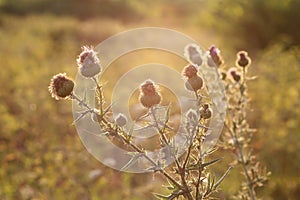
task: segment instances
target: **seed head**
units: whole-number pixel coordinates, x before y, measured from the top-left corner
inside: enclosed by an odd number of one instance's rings
[[[80,54],[77,59],[77,64],[79,68],[79,71],[81,75],[87,78],[90,78],[95,76],[99,73],[101,72],[101,68],[99,59],[97,56],[97,52],[94,51],[92,47],[84,46],[82,47],[82,51]]]
[[[158,86],[151,80],[149,79],[147,80],[141,84],[140,89],[140,93],[139,100],[142,105],[147,108],[153,107],[152,106],[160,103],[161,101],[161,96],[158,90]]]
[[[71,79],[67,77],[65,73],[60,73],[54,76],[53,76],[50,82],[50,84],[48,88],[51,95],[51,96],[57,100],[62,99],[69,98],[72,94],[73,89],[74,87],[74,83]]]
[[[246,51],[241,51],[237,53],[237,58],[236,62],[237,66],[244,68],[249,66],[251,62],[251,60]]]

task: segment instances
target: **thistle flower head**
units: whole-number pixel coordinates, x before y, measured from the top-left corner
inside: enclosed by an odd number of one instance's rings
[[[190,55],[198,53],[197,52],[197,47],[196,49],[195,45],[189,45],[186,50],[188,51],[186,52],[190,54]]]
[[[182,72],[182,75],[186,77],[187,79],[185,83],[185,88],[188,90],[196,92],[201,89],[203,85],[203,81],[201,77],[198,76],[197,72],[198,72],[197,68],[193,65],[189,64],[190,65],[185,66]]]
[[[97,56],[97,51],[96,53],[93,49],[93,47],[84,46],[82,47],[82,51],[80,54],[77,59],[77,64],[79,68],[79,71],[81,75],[87,78],[90,78],[95,76],[99,73],[101,72],[101,68],[99,59]]]
[[[61,99],[68,98],[72,95],[72,92],[74,87],[74,83],[71,79],[67,77],[65,73],[60,73],[54,76],[53,76],[50,82],[50,84],[48,88],[51,95],[51,96],[57,100]]]
[[[228,74],[234,81],[239,82],[241,78],[241,76],[237,69],[238,68],[233,67],[228,70]]]
[[[197,72],[198,72],[197,68],[193,65],[189,64],[190,65],[185,66],[182,72],[182,75],[188,78],[191,78],[197,76]]]
[[[201,54],[202,56],[202,52],[200,48],[200,47],[194,44],[189,44],[191,45],[186,46],[185,51],[185,55],[191,63],[192,63],[196,65],[201,66],[203,61],[202,62]]]
[[[140,95],[139,100],[144,107],[148,108],[152,107],[152,106],[160,103],[161,101],[161,96],[158,90],[158,87],[152,80],[148,79],[140,85]]]
[[[198,76],[191,77],[193,78],[188,78],[185,83],[185,88],[190,91],[196,92],[201,89],[202,89],[203,85],[203,81],[202,78],[197,75]]]
[[[151,95],[157,92],[158,92],[158,86],[150,79],[147,80],[140,85],[140,89],[141,93],[143,93],[145,95]]]
[[[99,60],[97,56],[97,52],[94,51],[92,45],[91,47],[85,46],[81,47],[82,51],[78,57],[77,59],[77,63],[79,67],[84,64],[84,62],[87,60],[85,59],[89,59],[95,62],[99,62]]]
[[[209,48],[209,52],[212,57],[217,56],[221,55],[220,54],[220,50],[216,47],[213,45]]]
[[[251,62],[251,59],[249,57],[247,52],[245,51],[241,51],[237,53],[237,58],[236,62],[237,66],[244,68],[245,67],[249,66]]]
[[[216,66],[214,65],[220,66],[223,62],[223,60],[221,56],[220,51],[218,48],[213,45],[209,48],[208,63],[208,65],[211,66]]]

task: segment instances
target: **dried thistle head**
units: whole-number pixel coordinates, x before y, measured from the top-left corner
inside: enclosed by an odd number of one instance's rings
[[[51,96],[57,100],[62,99],[69,98],[72,94],[73,89],[75,84],[74,83],[71,79],[67,77],[65,73],[60,73],[58,74],[53,76],[50,82],[50,84],[48,88],[51,95]]]
[[[197,72],[198,72],[197,68],[193,65],[189,64],[190,65],[185,66],[182,72],[182,75],[187,78],[186,82],[185,83],[185,88],[188,90],[196,92],[202,88],[203,86],[203,82],[202,78],[198,76]]]
[[[82,47],[82,51],[80,54],[77,59],[77,64],[79,68],[79,71],[81,75],[87,78],[90,78],[95,76],[99,73],[101,72],[101,68],[99,59],[97,56],[97,51],[96,53],[93,49],[93,47],[84,46]]]
[[[152,80],[148,79],[140,85],[140,93],[139,100],[142,105],[147,108],[153,107],[152,106],[160,103],[162,99],[158,89],[159,89],[158,87]]]
[[[228,72],[228,76],[230,76],[231,77],[233,81],[238,82],[240,81],[241,77],[240,72],[238,72],[237,68],[233,67],[229,69]]]
[[[245,51],[241,51],[237,53],[237,56],[236,65],[243,68],[248,67],[250,65],[251,61],[250,57],[249,57],[247,52]]]

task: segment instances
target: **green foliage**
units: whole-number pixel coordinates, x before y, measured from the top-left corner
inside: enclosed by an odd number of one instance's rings
[[[214,31],[226,35],[232,45],[235,45],[238,49],[263,48],[282,39],[286,40],[287,46],[300,44],[300,32],[296,27],[300,27],[300,15],[299,10],[300,2],[296,0],[281,1],[281,0],[270,1],[252,0],[217,0],[213,1],[205,1],[205,8],[196,14],[199,25],[212,26]]]
[[[135,199],[131,193],[132,184],[140,184],[138,179],[130,176],[118,174],[102,166],[88,154],[76,134],[72,122],[71,107],[70,102],[57,102],[51,98],[47,90],[50,78],[62,70],[73,76],[76,74],[75,60],[80,44],[81,32],[77,25],[77,21],[70,18],[59,18],[48,16],[38,16],[18,17],[6,16],[1,19],[0,35],[1,39],[0,52],[1,65],[4,69],[0,74],[0,83],[1,87],[0,98],[0,160],[1,164],[0,173],[0,199],[6,200],[15,199],[65,199],[67,194],[68,199],[81,199],[102,197],[106,199],[125,199],[129,196]],[[137,192],[136,196],[146,196]],[[147,176],[141,179],[146,180]]]
[[[65,1],[57,0],[16,0],[12,1],[8,0],[3,0],[2,5],[0,5],[0,9],[5,13],[11,13],[19,15],[24,15],[32,13],[37,13],[39,14],[44,13],[60,15],[65,16],[72,16],[78,18],[84,19],[90,17],[103,16],[114,17],[118,17],[126,19],[137,17],[137,15],[127,2],[128,1],[122,0],[89,0],[84,2],[84,3],[80,0],[63,0]]]
[[[10,17],[3,19],[0,31],[1,37],[6,39],[1,40],[1,53],[0,58],[2,65],[6,67],[1,74],[1,94],[0,98],[1,106],[1,115],[0,119],[1,129],[1,151],[0,155],[2,164],[0,178],[1,186],[0,195],[1,199],[26,199],[33,196],[40,197],[45,194],[54,192],[55,185],[61,182],[72,185],[68,179],[69,175],[66,166],[75,164],[75,160],[65,163],[63,162],[73,156],[67,153],[72,146],[70,142],[72,129],[68,126],[63,125],[60,116],[65,118],[71,120],[70,115],[66,115],[67,111],[66,104],[54,105],[49,99],[49,94],[43,89],[47,88],[48,82],[44,77],[49,77],[54,71],[53,66],[63,66],[63,61],[56,59],[57,54],[53,57],[55,46],[60,46],[52,37],[54,32],[68,31],[68,26],[65,20],[60,24],[57,24],[56,29],[49,30],[54,21],[50,19],[47,20],[49,24],[45,25],[37,18],[34,23],[30,23],[34,18],[23,21]],[[62,48],[57,50],[63,56],[68,54],[68,49]],[[63,40],[64,37],[68,37],[68,32],[61,35],[61,42],[65,44],[69,40]],[[61,139],[66,141],[66,146],[56,146]],[[73,147],[75,151],[80,151],[81,147],[78,144]],[[55,122],[56,126],[49,126],[48,119]],[[59,130],[63,131],[58,135],[49,135],[51,133],[59,132]],[[56,110],[56,114],[49,114]]]
[[[299,196],[299,189],[300,183],[295,172],[299,171],[300,155],[299,157],[300,126],[299,122],[300,116],[299,102],[300,96],[300,92],[299,49],[294,48],[287,51],[281,43],[270,47],[264,52],[260,54],[260,60],[257,64],[256,73],[260,75],[255,85],[251,87],[253,100],[256,110],[252,117],[253,124],[259,127],[260,136],[256,136],[260,139],[256,147],[261,150],[260,156],[268,166],[273,175],[271,186],[273,194],[280,193],[281,199],[297,199]]]

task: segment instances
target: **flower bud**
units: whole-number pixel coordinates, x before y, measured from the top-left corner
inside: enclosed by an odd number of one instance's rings
[[[101,72],[101,68],[99,59],[97,56],[97,52],[95,52],[92,48],[92,47],[83,46],[82,48],[82,52],[80,54],[77,59],[77,64],[79,67],[79,71],[81,75],[87,78],[90,78],[95,76],[99,73]]]
[[[185,54],[186,56],[189,60],[191,62],[196,65],[201,66],[203,61],[202,60],[201,55],[201,51],[199,47],[193,44],[189,45],[188,45],[185,50]]]
[[[140,93],[139,100],[142,105],[147,108],[153,107],[152,106],[160,103],[161,101],[161,96],[159,92],[158,91],[158,87],[152,80],[148,79],[143,83],[141,84],[140,89]]]
[[[213,67],[214,66],[216,65],[219,66],[223,64],[223,60],[220,53],[220,50],[213,45],[209,48],[208,64],[208,65]],[[212,62],[213,60],[214,64]]]
[[[237,66],[238,66],[243,68],[249,66],[251,62],[251,60],[248,56],[248,53],[245,51],[241,51],[237,53],[237,58],[236,62]]]
[[[225,80],[227,76],[227,74],[223,71],[220,72],[221,80]]]
[[[72,94],[73,89],[75,84],[74,83],[71,79],[67,77],[65,73],[60,73],[54,76],[53,76],[50,82],[50,84],[48,88],[51,95],[51,96],[57,100],[67,98],[69,98]]]
[[[232,69],[231,67],[228,71],[228,73],[235,82],[239,82],[241,78],[241,75],[240,74],[234,66]]]
[[[118,126],[122,127],[126,125],[127,123],[127,118],[124,114],[120,113],[115,117],[115,122]]]
[[[209,105],[210,104],[205,103],[207,104],[203,104],[201,108],[199,109],[200,117],[204,119],[209,119],[212,115],[212,110]]]

